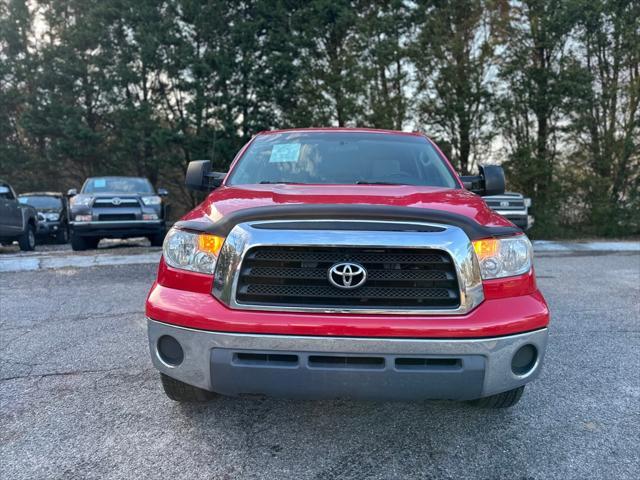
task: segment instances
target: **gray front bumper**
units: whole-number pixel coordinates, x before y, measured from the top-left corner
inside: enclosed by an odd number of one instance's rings
[[[527,383],[537,377],[541,368],[547,341],[547,329],[503,337],[476,339],[405,339],[383,338],[317,337],[278,335],[240,334],[203,331],[174,326],[148,319],[148,332],[152,361],[159,371],[188,384],[227,395],[258,394],[320,398],[342,397],[400,399],[472,399],[507,391]],[[184,351],[184,359],[179,366],[170,366],[161,359],[157,350],[158,338],[168,334],[180,343]],[[534,345],[538,351],[538,361],[526,375],[515,375],[511,369],[511,361],[517,349],[526,344]],[[337,356],[356,360],[352,363],[324,363],[319,359]],[[375,357],[382,363],[372,366],[360,361]],[[295,358],[296,362],[281,362],[278,358]],[[427,363],[420,364],[426,357]]]
[[[49,222],[39,221],[37,225],[36,235],[41,236],[55,234],[59,231],[61,226],[61,222],[57,221]]]
[[[97,236],[107,238],[120,238],[158,234],[164,230],[164,220],[125,220],[80,222],[74,221],[70,223],[73,234],[81,236]]]

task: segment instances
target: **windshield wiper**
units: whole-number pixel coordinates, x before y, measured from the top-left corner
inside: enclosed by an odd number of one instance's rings
[[[408,185],[410,184],[402,183],[387,182],[377,181],[357,181],[356,184],[361,185]]]
[[[396,185],[400,186],[405,185],[409,185],[411,184],[402,183],[370,181],[357,181],[356,184],[363,185]],[[260,181],[259,184],[273,184],[296,185],[310,185],[307,183],[300,182],[282,181]]]
[[[293,184],[304,185],[304,183],[297,182],[279,181],[262,181],[258,183],[261,184]]]

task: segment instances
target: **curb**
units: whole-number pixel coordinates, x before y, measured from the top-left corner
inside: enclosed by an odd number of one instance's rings
[[[154,252],[143,254],[117,255],[103,254],[75,256],[71,255],[57,256],[46,255],[40,256],[28,256],[8,258],[0,258],[0,272],[7,272],[30,271],[49,269],[55,269],[68,267],[77,268],[85,268],[97,266],[139,264],[156,264],[160,261],[161,252]]]
[[[46,252],[23,255],[0,256],[0,272],[13,272],[63,268],[67,267],[76,268],[85,268],[99,266],[139,264],[156,264],[160,261],[161,251],[141,254],[111,254],[73,255],[66,252],[62,255],[52,255]],[[602,241],[586,242],[561,242],[538,240],[533,242],[534,252],[539,253],[553,253],[602,252],[614,253],[619,252],[640,252],[640,242],[606,242]]]
[[[624,241],[611,242],[603,241],[579,242],[562,242],[542,240],[534,240],[533,244],[535,252],[611,252],[640,252],[640,242]]]

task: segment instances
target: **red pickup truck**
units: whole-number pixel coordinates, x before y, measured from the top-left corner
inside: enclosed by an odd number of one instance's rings
[[[166,237],[157,276],[146,303],[151,356],[167,395],[175,401],[207,400],[214,395],[272,395],[319,398],[436,399],[468,400],[485,407],[510,407],[519,401],[525,385],[539,375],[547,341],[548,307],[536,284],[530,242],[522,231],[487,207],[481,196],[504,192],[504,174],[499,166],[483,166],[475,177],[459,177],[437,146],[422,134],[380,130],[323,128],[274,131],[257,134],[239,151],[227,175],[210,171],[210,161],[190,162],[186,178],[187,187],[211,192],[206,200],[176,223]]]

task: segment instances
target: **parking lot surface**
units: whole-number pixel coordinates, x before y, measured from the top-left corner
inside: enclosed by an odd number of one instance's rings
[[[219,398],[204,405],[178,405],[165,397],[149,359],[143,304],[156,270],[153,264],[103,266],[0,273],[0,478],[14,479],[135,478],[295,479],[508,478],[526,479],[571,478],[640,479],[640,255],[636,252],[616,253],[570,252],[537,255],[537,279],[551,307],[552,324],[545,368],[540,379],[528,386],[519,405],[510,410],[482,410],[457,402],[416,402],[412,403]]]

